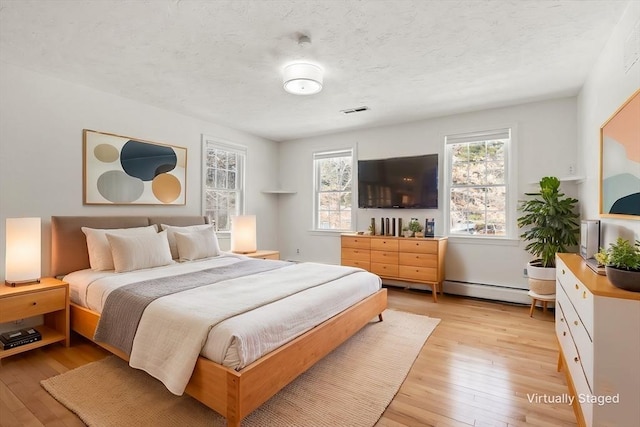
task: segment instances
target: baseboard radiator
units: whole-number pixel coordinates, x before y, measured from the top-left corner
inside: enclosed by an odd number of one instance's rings
[[[520,289],[495,285],[481,284],[475,283],[445,280],[443,284],[443,289],[445,294],[450,294],[492,300],[513,303],[531,305],[531,300],[526,289]],[[417,283],[405,283],[383,279],[385,285],[424,290],[431,290],[430,286],[424,285]]]

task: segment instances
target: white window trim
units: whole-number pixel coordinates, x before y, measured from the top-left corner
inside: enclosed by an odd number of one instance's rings
[[[441,139],[444,144],[444,185],[443,202],[444,234],[453,239],[461,241],[479,241],[511,244],[514,241],[519,241],[517,223],[518,182],[517,177],[517,151],[519,130],[516,123],[487,126],[485,131],[472,130],[462,131],[453,131],[442,134]],[[463,142],[466,137],[470,142],[475,137],[481,137],[506,129],[511,129],[510,141],[506,149],[505,155],[508,162],[505,174],[505,178],[507,194],[505,218],[506,224],[506,232],[504,236],[495,236],[450,234],[450,195],[451,181],[450,176],[452,165],[451,153],[446,146],[451,143]],[[446,140],[453,137],[455,141]]]
[[[201,153],[201,214],[206,216],[206,179],[205,172],[207,165],[207,145],[210,144],[215,147],[243,155],[243,160],[240,174],[236,178],[241,186],[241,196],[238,201],[239,205],[238,210],[238,215],[244,215],[245,211],[246,187],[246,171],[248,160],[248,151],[247,147],[227,140],[202,134]],[[219,234],[226,235],[230,235],[230,230],[216,231]]]
[[[313,177],[312,186],[313,184],[312,195],[313,198],[312,203],[313,208],[312,217],[312,223],[310,232],[324,234],[337,234],[356,231],[357,191],[357,176],[356,147],[349,147],[347,148],[329,149],[316,151],[312,153],[312,169]],[[351,155],[352,179],[351,204],[351,229],[321,229],[317,227],[318,221],[317,191],[318,185],[318,174],[314,161],[325,158],[336,157],[342,153]],[[356,205],[353,204],[355,200]]]

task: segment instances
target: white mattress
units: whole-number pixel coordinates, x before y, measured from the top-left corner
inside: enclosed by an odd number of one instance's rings
[[[213,361],[236,369],[240,369],[264,355],[379,290],[382,285],[379,277],[363,270],[317,287],[312,288],[223,321],[212,328],[200,354]],[[101,313],[107,297],[111,291],[125,285],[153,278],[163,277],[220,266],[229,265],[248,258],[232,254],[225,254],[218,257],[125,273],[85,270],[74,272],[65,276],[64,280],[69,283],[71,300],[77,304],[97,312]]]

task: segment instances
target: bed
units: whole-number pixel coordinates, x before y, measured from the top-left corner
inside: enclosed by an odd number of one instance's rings
[[[202,355],[198,355],[192,372],[184,390],[188,394],[225,417],[229,426],[240,426],[241,420],[294,379],[350,337],[377,316],[381,319],[387,304],[386,290],[378,287],[375,291],[336,313],[295,338],[247,363],[236,366],[214,361]],[[165,224],[176,226],[206,225],[206,218],[197,216],[151,217],[132,216],[112,217],[68,217],[56,216],[51,218],[52,232],[52,273],[56,276],[64,276],[74,272],[85,271],[90,267],[85,234],[81,231],[81,227],[101,229],[129,228]],[[92,341],[100,320],[100,308],[76,299],[71,305],[71,329]],[[130,360],[128,353],[115,346],[96,342],[124,360]],[[229,256],[222,261],[233,263],[247,258]],[[285,266],[291,271],[304,266]],[[363,277],[354,273],[353,277]]]

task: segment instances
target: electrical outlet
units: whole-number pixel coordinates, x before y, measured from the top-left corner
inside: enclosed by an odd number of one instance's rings
[[[528,278],[528,273],[526,268],[524,268],[523,271],[523,277]]]
[[[569,175],[575,175],[576,171],[576,167],[575,163],[570,163],[569,166],[568,171]]]
[[[296,253],[299,254],[300,254],[300,249],[296,249]]]

